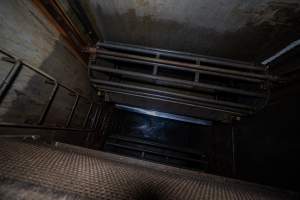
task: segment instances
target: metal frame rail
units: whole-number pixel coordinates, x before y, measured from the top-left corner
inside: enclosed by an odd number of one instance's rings
[[[204,164],[207,165],[208,163],[208,161],[199,160],[185,157],[172,155],[170,154],[159,153],[151,150],[142,149],[134,147],[133,147],[126,145],[122,145],[108,142],[108,143],[105,144],[108,145],[119,148],[124,149],[130,150],[133,151],[141,152],[144,158],[145,154],[145,153],[159,156],[169,158],[173,158],[171,159],[186,161],[200,164]]]
[[[158,152],[156,151],[150,150],[145,148],[135,147],[128,145],[119,144],[111,142],[106,142],[105,145],[111,146],[117,148],[124,149],[132,151],[141,152],[141,157],[144,158],[146,153],[147,154],[154,155],[166,158],[167,160],[171,158],[171,159],[180,160],[182,161],[189,162],[206,165],[208,164],[208,161],[191,158],[186,157],[177,155],[173,155],[169,153]]]
[[[170,58],[183,59],[183,60],[192,61],[196,63],[199,62],[203,62],[220,65],[223,66],[229,66],[233,68],[241,69],[245,69],[257,71],[266,71],[266,67],[264,66],[256,66],[251,63],[238,61],[234,60],[220,58],[209,56],[200,55],[191,53],[187,53],[183,52],[166,50],[162,49],[152,48],[135,45],[131,45],[120,43],[108,41],[104,41],[106,42],[98,42],[97,46],[114,50],[122,50],[131,52],[142,53],[149,55],[156,56],[158,55],[160,57],[162,56]]]
[[[94,125],[98,123],[97,121],[98,117],[96,111],[94,115],[95,116],[91,117],[92,109],[95,108],[98,110],[101,108],[101,104],[91,101],[90,98],[84,96],[80,94],[75,90],[68,87],[60,83],[54,78],[42,71],[30,65],[25,63],[11,55],[7,52],[1,49],[0,48],[0,53],[4,54],[7,57],[2,57],[1,60],[11,63],[13,63],[13,66],[6,77],[4,79],[0,86],[0,106],[10,87],[14,82],[23,66],[31,70],[44,77],[52,82],[54,86],[48,98],[46,105],[45,105],[37,123],[33,125],[29,124],[16,123],[4,122],[0,122],[0,127],[21,128],[35,129],[56,130],[78,132],[95,132],[97,126]],[[65,89],[73,94],[76,98],[73,105],[72,109],[68,116],[68,119],[65,126],[61,127],[51,126],[47,126],[43,125],[46,117],[48,113],[55,98],[57,92],[60,87]],[[88,112],[85,117],[82,128],[70,128],[70,124],[72,120],[75,111],[78,105],[79,99],[85,99],[90,105]],[[90,117],[92,121],[90,128],[87,127]]]
[[[252,114],[263,107],[257,104],[258,100],[263,106],[268,99],[270,83],[279,81],[279,77],[270,75],[265,67],[252,65],[248,63],[202,56],[194,54],[142,47],[130,45],[107,42],[97,44],[96,48],[86,48],[85,51],[91,54],[93,58],[90,63],[89,68],[90,82],[98,89],[104,92],[119,94],[181,104],[225,113],[236,116],[243,116]],[[92,72],[99,72],[122,77],[131,77],[128,79],[136,81],[145,80],[152,82],[156,85],[169,86],[179,89],[192,89],[195,95],[182,92],[172,92],[168,90],[154,88],[134,83],[118,82],[111,80],[104,80],[94,77]],[[157,73],[161,69],[170,69],[179,72],[187,72],[194,76],[192,80],[185,80],[164,75]],[[97,59],[104,60],[114,63],[122,62],[128,64],[127,68],[111,67],[98,63]],[[151,67],[152,72],[137,72],[130,68],[136,64]],[[230,95],[235,99],[243,99],[248,98],[252,100],[243,102],[233,100],[228,100],[228,95]],[[202,75],[217,78],[209,81],[202,79]],[[234,87],[228,82],[237,81],[241,86]],[[255,89],[245,88],[241,87],[246,84],[255,86]],[[198,96],[202,92],[206,93],[205,96]],[[210,97],[206,97],[209,93]],[[225,98],[221,97],[225,94]]]
[[[162,149],[174,151],[180,153],[191,154],[197,156],[203,156],[203,154],[198,152],[191,149],[183,148],[179,148],[174,146],[170,146],[154,142],[150,141],[146,141],[141,139],[127,137],[125,136],[114,134],[113,134],[108,137],[110,139],[117,140],[125,142],[133,143],[137,144],[142,145],[159,148]]]

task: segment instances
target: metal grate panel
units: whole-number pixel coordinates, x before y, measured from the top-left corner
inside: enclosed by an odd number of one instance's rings
[[[53,189],[60,192],[64,192],[85,198],[98,199],[207,199],[271,199],[297,199],[294,193],[282,192],[271,188],[205,174],[188,171],[151,163],[100,152],[96,154],[94,151],[78,149],[67,149],[49,147],[25,143],[0,140],[0,177],[2,177],[34,184]]]

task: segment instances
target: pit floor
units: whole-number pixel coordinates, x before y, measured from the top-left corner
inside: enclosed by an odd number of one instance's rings
[[[64,200],[83,199],[158,199],[198,199],[216,200],[237,199],[259,199],[263,200],[268,199],[299,199],[299,195],[292,192],[284,191],[269,187],[197,172],[163,165],[116,155],[58,143],[53,146],[6,140],[0,140],[0,199],[11,200],[23,199],[27,200],[32,199],[60,199]]]

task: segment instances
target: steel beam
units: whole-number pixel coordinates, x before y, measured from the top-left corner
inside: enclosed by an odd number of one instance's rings
[[[205,109],[218,112],[222,112],[228,114],[236,116],[244,116],[249,115],[253,113],[253,111],[249,110],[242,109],[225,106],[215,105],[210,104],[206,103],[193,101],[191,100],[181,99],[174,97],[167,96],[154,94],[150,94],[145,92],[138,92],[130,90],[110,87],[94,84],[95,87],[99,90],[105,92],[114,94],[118,94],[142,98],[150,100],[154,100],[181,105],[197,108]]]
[[[239,109],[221,106],[210,105],[208,104],[202,103],[198,103],[187,100],[176,99],[172,97],[157,97],[157,95],[148,94],[139,92],[121,91],[123,90],[117,89],[109,89],[100,87],[96,85],[93,86],[97,87],[100,90],[104,92],[115,94],[119,94],[129,96],[144,98],[148,100],[154,100],[181,105],[197,108],[206,109],[212,111],[221,112],[235,116],[246,116],[251,114],[254,112]]]
[[[118,69],[109,68],[100,66],[90,66],[89,68],[93,70],[104,72],[107,72],[122,75],[126,75],[138,78],[142,78],[154,80],[165,81],[170,83],[179,84],[177,85],[182,86],[184,85],[199,89],[207,89],[225,92],[235,94],[246,96],[258,97],[263,98],[267,96],[263,93],[261,93],[249,91],[223,86],[213,85],[211,84],[201,83],[193,81],[189,81],[172,78],[165,77],[156,75],[152,75],[136,72],[129,71]]]
[[[142,56],[123,53],[115,52],[111,51],[92,48],[89,48],[87,51],[91,53],[95,53],[103,55],[108,55],[118,57],[127,58],[145,61],[150,62],[158,63],[160,64],[173,65],[181,67],[199,70],[204,70],[213,72],[217,72],[232,75],[236,75],[245,77],[256,78],[264,80],[277,80],[277,77],[270,76],[270,75],[254,73],[250,72],[245,72],[236,70],[226,69],[215,67],[210,67],[210,66],[194,64],[181,62],[167,60],[148,57]]]
[[[173,65],[161,64],[158,63],[145,61],[132,59],[130,58],[125,58],[113,56],[105,55],[104,55],[101,54],[96,56],[99,58],[114,61],[119,61],[136,64],[140,64],[150,66],[154,66],[162,68],[172,69],[181,71],[185,71],[202,74],[206,75],[210,75],[220,77],[237,80],[251,82],[256,83],[260,83],[264,82],[264,80],[256,78],[252,78],[236,75],[224,74],[226,73],[209,71],[198,69],[194,69],[176,66]]]
[[[112,139],[127,142],[139,144],[153,147],[170,150],[177,152],[178,152],[195,155],[197,156],[201,156],[204,154],[200,154],[202,153],[190,149],[184,148],[180,148],[173,146],[166,145],[158,143],[145,140],[135,138],[125,137],[127,136],[117,135],[114,134],[109,136],[109,139]]]
[[[141,152],[147,153],[149,154],[156,155],[160,156],[167,157],[175,159],[180,160],[191,162],[202,164],[208,165],[208,161],[194,159],[180,156],[176,155],[176,156],[174,155],[162,153],[157,152],[149,150],[137,148],[138,147],[133,147],[125,145],[117,144],[109,142],[107,142],[106,145],[109,145],[120,148],[130,150]]]
[[[236,103],[218,100],[205,98],[203,97],[193,96],[181,93],[168,91],[161,90],[134,85],[132,85],[124,83],[119,83],[111,81],[99,80],[95,79],[91,79],[91,82],[95,84],[101,85],[105,85],[133,90],[137,90],[156,94],[161,94],[167,96],[175,97],[189,100],[193,100],[197,102],[202,102],[214,104],[219,105],[229,106],[237,108],[248,109],[253,109],[253,107],[247,105]]]
[[[150,48],[144,47],[131,45],[118,43],[108,42],[104,42],[106,43],[98,43],[99,47],[125,51],[136,53],[142,53],[150,55],[155,55],[160,54],[158,55],[167,57],[171,58],[174,58],[192,61],[196,61],[199,60],[200,62],[204,62],[213,64],[217,64],[219,65],[232,67],[244,70],[264,71],[265,69],[264,67],[260,67],[252,65],[249,63],[235,61],[227,59],[221,59],[219,58],[200,55],[188,53],[160,49]]]

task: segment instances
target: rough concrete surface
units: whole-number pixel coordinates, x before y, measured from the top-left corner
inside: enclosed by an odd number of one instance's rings
[[[297,0],[254,0],[250,1],[234,0],[162,0],[112,0],[108,1],[91,0],[82,2],[89,5],[88,11],[102,33],[104,40],[134,44],[167,49],[183,51],[247,61],[256,61],[269,56],[285,46],[292,41],[300,38],[299,24],[300,12],[300,2]]]

